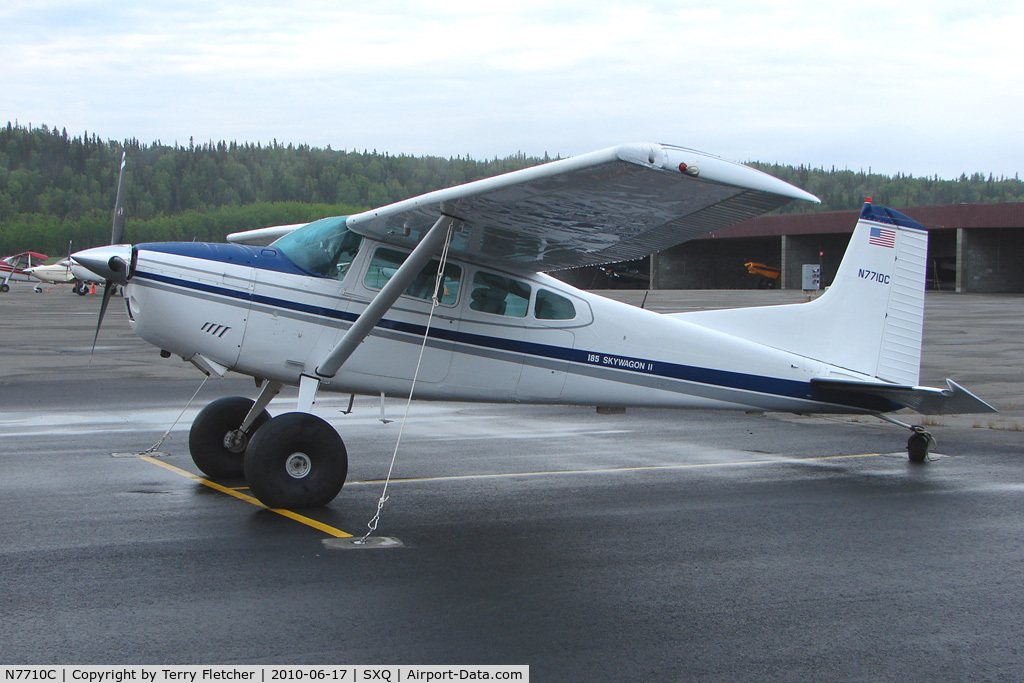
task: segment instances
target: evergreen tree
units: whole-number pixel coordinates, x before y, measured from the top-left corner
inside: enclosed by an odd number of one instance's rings
[[[28,127],[9,122],[0,129],[0,254],[32,249],[63,255],[70,239],[77,250],[106,243],[109,232],[121,153],[128,152],[127,238],[134,242],[181,239],[221,240],[231,231],[314,220],[325,216],[352,213],[442,188],[532,166],[552,159],[522,155],[479,161],[466,157],[420,157],[354,150],[317,149],[304,144],[213,142],[198,143],[190,137],[188,145],[143,144],[134,138],[120,142],[100,140],[96,133],[70,137],[65,128]],[[891,177],[870,172],[786,166],[753,162],[752,165],[821,197],[822,205],[794,202],[781,211],[811,211],[855,209],[870,195],[877,203],[895,207],[970,202],[1024,202],[1024,185],[1019,177],[1007,178],[976,173],[949,180],[902,175]]]

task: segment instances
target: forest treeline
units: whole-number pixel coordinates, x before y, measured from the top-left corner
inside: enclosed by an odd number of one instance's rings
[[[229,231],[300,222],[372,208],[437,189],[531,166],[551,159],[520,154],[500,159],[417,157],[384,153],[311,148],[307,145],[210,142],[186,145],[102,140],[95,134],[69,136],[66,130],[10,124],[0,128],[0,255],[31,249],[59,256],[72,240],[75,250],[108,242],[121,153],[128,152],[126,238],[134,242],[168,240],[222,240]],[[821,197],[821,206],[798,201],[783,209],[790,211],[856,209],[867,195],[890,207],[971,202],[1024,202],[1024,185],[1019,178],[998,178],[977,174],[952,180],[879,175],[870,173],[755,163],[750,164]]]

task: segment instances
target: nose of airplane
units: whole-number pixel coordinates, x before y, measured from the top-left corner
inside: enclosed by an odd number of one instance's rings
[[[131,259],[132,246],[127,244],[119,244],[92,248],[74,253],[70,256],[75,262],[96,274],[98,280],[110,281],[120,284],[127,283],[129,266]]]

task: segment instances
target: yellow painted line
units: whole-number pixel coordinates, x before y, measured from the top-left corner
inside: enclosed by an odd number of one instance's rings
[[[212,481],[149,456],[141,456],[141,459],[168,470],[174,473],[202,484],[208,487],[251,504],[268,510],[338,538],[351,538],[353,535],[318,521],[286,509],[269,508],[254,497],[240,492],[238,488],[229,488]]]
[[[453,481],[465,480],[574,475],[616,473],[667,470],[677,470],[776,464],[789,464],[814,461],[878,457],[886,454],[876,453],[798,458],[778,458],[778,459],[668,465],[637,466],[576,470],[563,470],[462,475],[431,477],[393,478],[390,483],[409,482]],[[368,481],[350,482],[346,486],[383,484],[385,480],[366,480]]]

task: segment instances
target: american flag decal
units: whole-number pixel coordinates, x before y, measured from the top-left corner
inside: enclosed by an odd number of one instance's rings
[[[870,229],[869,244],[889,248],[894,248],[896,239],[896,231],[889,229],[873,227]]]

